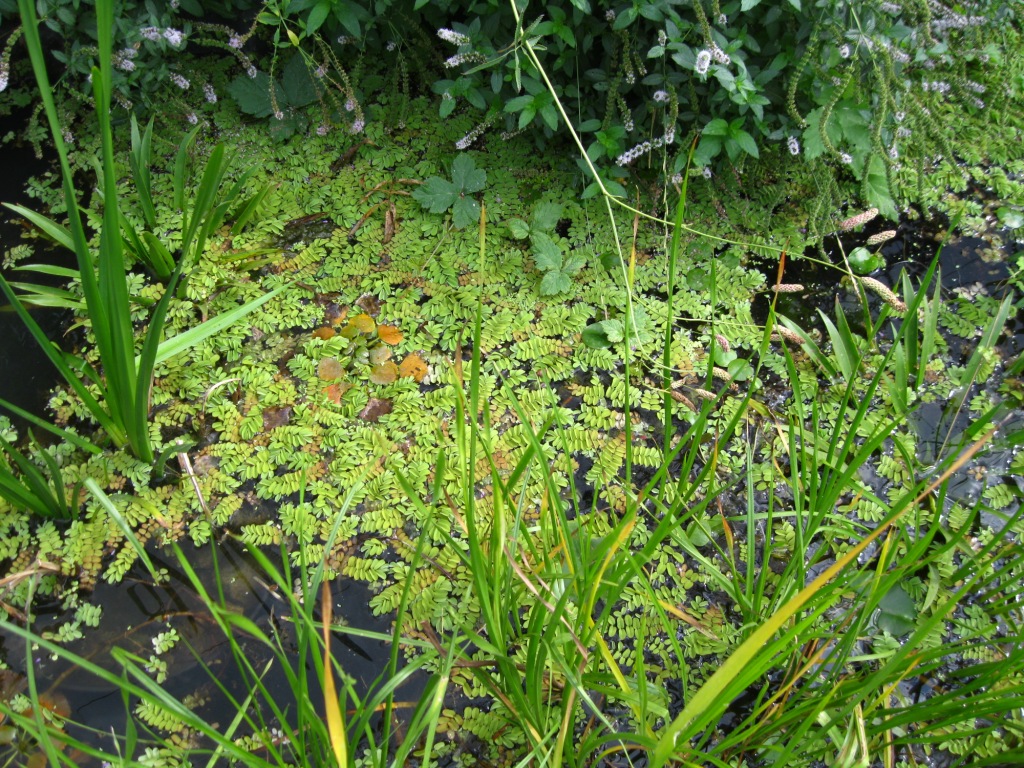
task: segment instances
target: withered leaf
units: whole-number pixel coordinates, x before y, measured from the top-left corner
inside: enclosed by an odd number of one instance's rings
[[[406,356],[399,367],[399,375],[402,377],[412,377],[417,383],[422,382],[426,375],[428,370],[426,361],[417,353],[412,353]]]
[[[336,404],[340,404],[343,396],[353,385],[349,382],[340,382],[330,385],[323,390],[328,399]]]
[[[361,333],[368,335],[372,334],[376,328],[375,320],[369,315],[365,313],[360,313],[349,320],[349,325],[357,330]]]
[[[394,362],[388,361],[376,366],[371,367],[370,376],[371,382],[383,385],[392,383],[398,378],[399,372],[398,366],[396,366]]]
[[[383,364],[391,358],[391,351],[388,347],[380,345],[370,348],[368,355],[368,360],[371,365],[375,366]]]
[[[327,381],[339,378],[343,375],[343,368],[340,362],[336,358],[328,357],[320,360],[317,369],[317,374],[320,379]]]
[[[336,331],[333,328],[326,326],[315,329],[312,333],[313,337],[323,340],[327,340],[336,335]]]
[[[384,229],[382,239],[382,244],[387,245],[395,235],[397,229],[396,210],[394,202],[392,201],[385,213]]]
[[[263,410],[263,424],[265,430],[270,430],[278,427],[287,425],[290,419],[292,408],[291,406],[271,406]]]
[[[374,318],[379,314],[381,306],[379,301],[373,293],[365,293],[356,300],[355,306],[367,314]]]
[[[389,414],[392,410],[392,403],[390,399],[370,398],[367,404],[359,414],[359,418],[369,422],[376,422],[383,416]]]
[[[397,345],[402,340],[403,336],[402,332],[395,326],[385,324],[377,325],[378,338],[385,344],[390,345]]]

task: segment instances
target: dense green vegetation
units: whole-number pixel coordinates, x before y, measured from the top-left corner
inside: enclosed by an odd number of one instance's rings
[[[98,18],[50,18],[77,55],[57,93],[72,93],[88,70],[98,119],[77,113],[73,144],[64,137],[67,102],[52,96],[30,0],[22,0],[23,31],[61,166],[60,188],[36,184],[50,219],[18,207],[40,233],[73,250],[78,268],[62,292],[0,282],[13,303],[69,306],[86,338],[73,355],[45,345],[67,384],[53,391],[43,444],[4,423],[0,472],[0,596],[5,647],[0,748],[11,765],[246,765],[831,765],[1012,764],[1023,755],[1024,645],[1018,595],[1024,564],[1020,497],[1023,359],[1005,339],[1022,307],[1024,259],[1011,248],[1024,201],[1019,152],[1023,74],[1012,2],[965,15],[953,9],[819,6],[638,4],[614,9],[551,5],[540,22],[527,9],[428,4],[391,23],[397,4],[268,2],[247,32],[196,23],[185,38],[221,39],[232,57],[194,56],[161,32],[158,51],[133,42],[149,4],[97,2]],[[172,562],[228,640],[224,657],[192,659],[182,627],[171,621],[107,656],[88,649],[108,609],[90,600],[95,584],[168,579]],[[70,660],[123,692],[130,725],[115,735],[77,731],[33,659]],[[235,604],[227,577],[211,588],[194,567],[185,544],[215,549],[227,537],[249,546],[276,601],[275,621],[254,620]],[[190,103],[185,123],[110,119],[112,102],[152,104],[178,87],[118,66],[121,45],[130,45],[233,98]],[[999,287],[944,284],[936,253],[945,239],[985,231],[989,260],[1010,261]],[[330,656],[342,636],[387,640],[390,656],[368,691]],[[657,59],[660,80],[602,75],[569,54],[589,34],[625,68]],[[395,618],[388,634],[347,627],[337,584],[366,584],[370,612]],[[466,70],[452,81],[411,78],[411,62],[455,43]],[[718,45],[744,78],[693,79],[699,40]],[[912,91],[928,60],[931,80],[1000,96],[984,106]],[[184,659],[208,671],[208,687],[177,697],[169,685]],[[29,617],[45,601],[60,601],[64,618],[44,632]],[[924,255],[892,246],[948,226]],[[668,89],[660,107],[636,107],[641,87]],[[895,158],[889,152],[901,109],[911,129]],[[6,252],[9,266],[30,262],[32,240]],[[270,42],[261,61],[241,51],[250,40]],[[75,188],[76,172],[97,178],[95,195]],[[639,137],[624,125],[627,112],[653,129]],[[539,131],[501,135],[503,117]],[[287,679],[287,701],[266,682],[273,673]],[[236,669],[242,695],[223,676],[225,663]],[[424,22],[452,33],[426,40]],[[238,55],[261,72],[238,74]],[[855,15],[857,39],[838,22]],[[422,686],[412,707],[404,683]]]

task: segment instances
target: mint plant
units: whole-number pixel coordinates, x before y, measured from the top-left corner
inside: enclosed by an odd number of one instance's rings
[[[421,205],[432,213],[439,214],[451,209],[455,228],[462,229],[478,221],[481,211],[479,203],[471,195],[482,190],[486,181],[486,171],[475,168],[475,162],[469,155],[459,154],[453,162],[451,181],[436,176],[428,178],[422,186],[411,194]]]
[[[536,208],[529,223],[519,218],[512,218],[508,224],[510,232],[517,239],[529,239],[531,243],[531,251],[537,268],[544,273],[540,287],[540,293],[545,296],[558,294],[570,290],[572,277],[585,265],[584,259],[576,254],[564,255],[561,246],[555,242],[551,235],[562,214],[562,206],[556,203],[547,202],[540,205]]]

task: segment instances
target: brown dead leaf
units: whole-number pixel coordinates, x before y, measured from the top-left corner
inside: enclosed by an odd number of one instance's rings
[[[401,342],[403,335],[401,331],[395,326],[385,324],[377,325],[378,338],[385,344],[393,346]]]
[[[399,367],[399,375],[402,377],[412,377],[417,383],[422,382],[427,373],[428,369],[426,361],[417,353],[412,353],[406,356]]]
[[[270,430],[278,427],[287,425],[290,419],[292,408],[291,406],[273,406],[263,409],[263,425],[265,430]]]
[[[348,307],[342,307],[332,302],[325,307],[325,321],[332,325],[338,325],[346,319],[348,312]]]
[[[384,385],[392,383],[398,378],[399,372],[398,366],[396,366],[394,362],[388,361],[372,367],[370,374],[370,379],[372,383]]]
[[[390,399],[370,398],[367,404],[359,414],[359,418],[369,422],[376,422],[383,416],[392,412],[392,403]]]
[[[385,214],[384,228],[382,238],[382,244],[387,245],[395,235],[397,229],[396,206],[392,200]]]
[[[340,362],[336,358],[328,357],[320,360],[317,369],[317,375],[322,380],[328,381],[340,378],[343,373],[343,368]]]
[[[326,326],[315,329],[312,333],[313,337],[323,340],[327,340],[336,335],[336,331],[333,328]]]
[[[356,300],[355,306],[375,319],[380,311],[381,306],[379,301],[373,293],[365,293]]]
[[[336,404],[340,404],[343,396],[353,385],[349,382],[340,382],[330,385],[323,390],[328,399]]]

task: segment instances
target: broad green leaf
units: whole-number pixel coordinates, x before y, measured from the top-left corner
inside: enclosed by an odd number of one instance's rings
[[[742,0],[741,5],[741,11],[744,12],[748,11],[760,4],[760,0]]]
[[[506,223],[512,236],[517,239],[524,239],[530,235],[530,227],[523,219],[513,218]]]
[[[724,119],[716,118],[709,122],[704,128],[701,133],[705,136],[719,136],[723,137],[729,135],[729,125]]]
[[[749,133],[743,130],[738,130],[733,134],[733,139],[740,148],[749,155],[755,158],[759,158],[759,152],[755,141]]]
[[[243,112],[258,117],[266,117],[272,114],[274,109],[270,94],[271,81],[269,76],[264,72],[257,72],[256,76],[251,78],[244,74],[237,77],[229,84],[227,90]],[[274,86],[278,103],[287,103],[284,91],[276,81]]]
[[[541,282],[540,289],[540,293],[545,296],[554,295],[568,291],[571,286],[571,280],[570,276],[563,272],[558,270],[552,270],[547,272]]]
[[[859,275],[866,275],[884,266],[885,260],[881,253],[874,253],[865,247],[857,247],[852,250],[848,256],[848,262],[852,270]]]
[[[321,0],[311,11],[306,21],[306,34],[312,34],[318,30],[329,15],[331,8],[330,0]]]
[[[452,206],[458,198],[458,189],[450,182],[438,177],[431,177],[422,185],[412,192],[412,196],[424,207],[432,213],[442,213]]]
[[[894,220],[898,218],[898,213],[890,192],[886,171],[885,162],[879,154],[872,154],[869,160],[863,184],[863,193],[868,202],[873,206],[878,208],[881,215],[889,219]]]
[[[544,233],[533,233],[532,242],[532,251],[537,268],[546,271],[560,271],[562,267],[562,252],[560,247],[552,241],[550,237]]]
[[[623,322],[618,319],[603,320],[603,326],[608,338],[611,342],[616,343],[623,341],[625,337],[625,331]]]
[[[1006,227],[1010,229],[1017,229],[1024,226],[1024,214],[1019,210],[1005,206],[1003,206],[996,211],[999,221]]]
[[[474,199],[470,197],[459,197],[456,201],[453,208],[453,223],[456,228],[462,229],[479,222],[481,209],[479,203]]]
[[[466,154],[459,154],[453,163],[452,172],[452,181],[455,188],[459,191],[466,194],[478,192],[484,187],[486,180],[486,174],[484,170],[475,168],[473,158]]]
[[[570,275],[574,274],[581,270],[586,262],[583,256],[575,253],[569,255],[563,260],[562,271]]]
[[[901,586],[897,585],[880,599],[874,621],[877,627],[897,637],[905,636],[915,628],[918,614],[914,601]]]
[[[585,345],[593,349],[603,349],[611,346],[612,342],[609,338],[605,325],[605,321],[589,324],[582,332],[582,340]]]
[[[535,230],[549,231],[554,229],[562,215],[563,207],[559,204],[551,202],[547,202],[539,205],[534,212],[532,221],[532,225]]]

